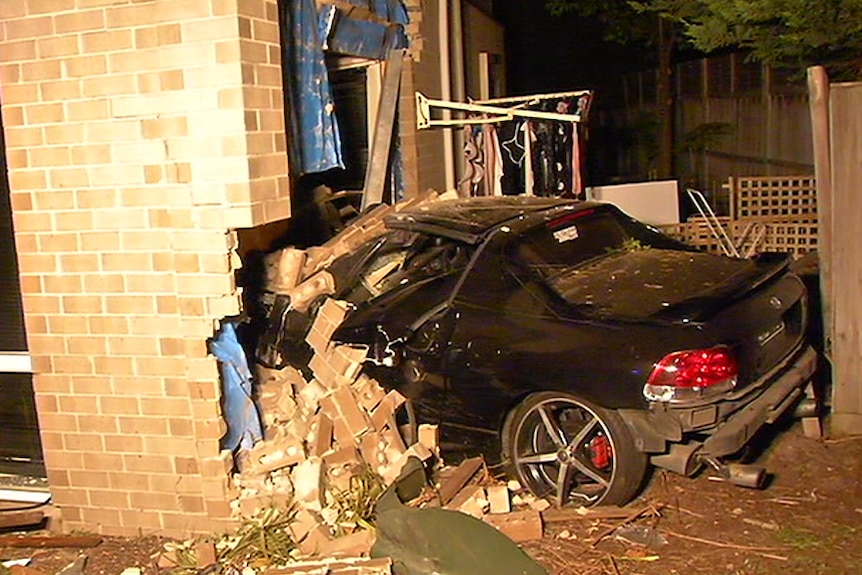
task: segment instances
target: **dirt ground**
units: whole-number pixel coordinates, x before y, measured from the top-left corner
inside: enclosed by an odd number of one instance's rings
[[[555,575],[759,574],[763,575],[820,574],[841,575],[862,574],[862,437],[825,441],[806,438],[796,423],[772,437],[764,437],[765,450],[754,454],[772,475],[766,490],[750,490],[711,480],[707,473],[691,479],[660,472],[654,474],[642,497],[631,506],[634,511],[651,505],[659,514],[648,513],[630,524],[630,539],[654,541],[649,547],[619,539],[615,530],[622,521],[577,519],[547,523],[545,539],[523,545],[523,549]],[[144,575],[157,573],[151,556],[160,550],[164,541],[152,536],[137,538],[105,538],[99,546],[91,549],[36,550],[0,548],[1,559],[32,557],[32,567],[48,575],[55,574],[82,554],[88,555],[84,575],[118,575],[129,567],[140,567]]]

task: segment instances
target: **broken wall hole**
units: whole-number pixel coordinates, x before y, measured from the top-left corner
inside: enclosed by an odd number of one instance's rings
[[[549,503],[535,499],[514,482],[502,485],[491,478],[481,458],[466,461],[457,467],[446,467],[441,459],[437,425],[417,424],[409,401],[398,391],[385,389],[363,368],[370,350],[331,341],[332,335],[351,310],[350,302],[337,298],[342,273],[333,262],[372,243],[385,232],[384,216],[453,195],[431,194],[391,206],[382,204],[353,219],[339,234],[323,244],[303,249],[293,246],[264,250],[266,242],[277,245],[280,226],[240,234],[239,253],[244,254],[244,295],[257,294],[259,310],[223,320],[209,347],[219,361],[222,381],[222,404],[225,430],[219,456],[205,463],[222,470],[229,482],[230,510],[241,525],[264,521],[283,523],[292,545],[291,560],[329,556],[368,555],[379,516],[378,500],[412,462],[421,462],[423,491],[411,505],[442,508],[472,515],[517,541],[542,537],[540,512]]]

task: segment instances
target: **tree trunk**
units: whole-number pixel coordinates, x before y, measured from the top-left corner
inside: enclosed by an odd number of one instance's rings
[[[657,93],[660,124],[659,151],[657,173],[658,179],[667,179],[673,177],[674,171],[674,123],[675,101],[673,85],[673,54],[675,42],[673,25],[665,22],[661,16],[658,16],[658,80]]]

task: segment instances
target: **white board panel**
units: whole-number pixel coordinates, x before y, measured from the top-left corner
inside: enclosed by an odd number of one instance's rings
[[[678,184],[676,180],[656,181],[591,187],[587,189],[587,199],[615,204],[626,213],[639,220],[652,225],[659,225],[679,223],[680,219],[678,195]]]

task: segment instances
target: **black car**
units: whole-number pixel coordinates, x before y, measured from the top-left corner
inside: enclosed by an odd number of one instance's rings
[[[360,249],[335,261],[330,270],[336,279],[336,296],[355,305],[332,340],[370,348],[367,370],[386,387],[397,389],[411,400],[418,422],[439,424],[444,459],[482,453],[492,464],[499,463],[535,494],[562,504],[622,504],[638,494],[650,464],[689,474],[706,463],[732,481],[756,487],[762,480],[762,470],[727,465],[720,459],[739,451],[758,429],[798,402],[815,369],[816,354],[806,342],[806,288],[790,270],[786,254],[764,254],[748,260],[702,253],[634,220],[612,205],[545,198],[507,197],[444,201],[400,212],[386,219],[387,233]]]

